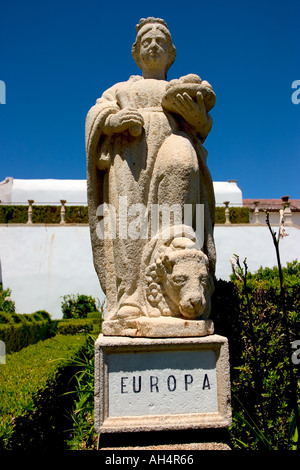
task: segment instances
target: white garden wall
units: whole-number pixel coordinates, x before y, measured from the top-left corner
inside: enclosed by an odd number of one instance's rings
[[[60,200],[66,200],[68,204],[87,204],[87,185],[86,180],[70,180],[48,179],[15,179],[11,177],[7,177],[4,181],[0,182],[0,200],[4,203],[16,203],[14,204],[26,203],[29,199],[33,200],[37,204],[60,204]],[[216,201],[216,205],[223,206],[225,201],[229,201],[231,206],[243,206],[242,190],[237,185],[237,181],[233,180],[227,181],[213,182]]]
[[[93,265],[89,232],[89,227],[85,225],[67,225],[63,226],[47,225],[0,225],[0,258],[3,287],[12,289],[12,298],[15,302],[17,313],[30,313],[40,309],[46,309],[55,318],[62,318],[61,307],[62,296],[68,294],[85,294],[94,296],[100,300],[104,299]],[[271,267],[276,264],[276,257],[272,239],[267,226],[241,225],[220,225],[215,227],[215,238],[217,253],[217,267],[216,272],[217,278],[228,280],[231,273],[230,259],[234,253],[240,256],[241,262],[246,256],[249,270],[256,271],[261,265]],[[283,264],[296,258],[300,259],[300,230],[295,227],[289,227],[285,229],[289,235],[280,241],[281,256]]]
[[[231,267],[230,258],[235,254],[239,255],[241,263],[246,257],[249,271],[255,272],[260,266],[271,267],[277,265],[276,253],[271,234],[267,226],[243,225],[220,225],[215,227],[215,239],[217,254],[217,261],[216,276],[223,279],[228,280],[231,273]],[[280,240],[280,256],[283,265],[297,258],[300,262],[300,229],[297,227],[286,227],[287,236]],[[278,233],[278,226],[272,228]]]
[[[89,230],[88,226],[58,226],[50,225],[44,226],[10,225],[0,227],[0,255],[3,286],[12,290],[12,298],[15,302],[17,313],[30,313],[40,309],[45,309],[51,314],[52,318],[61,318],[61,297],[67,294],[85,294],[92,295],[100,300],[105,299],[93,267]]]

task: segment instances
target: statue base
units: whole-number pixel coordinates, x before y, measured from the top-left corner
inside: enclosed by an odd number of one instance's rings
[[[119,447],[124,435],[146,431],[149,437],[154,432],[161,445],[171,431],[176,433],[175,439],[179,439],[189,431],[203,430],[201,442],[214,442],[212,432],[225,431],[231,424],[229,355],[227,338],[217,335],[211,335],[203,337],[175,338],[132,338],[104,336],[100,334],[95,344],[95,429],[98,434],[103,435],[102,444],[111,436],[115,447]],[[142,436],[139,440],[141,446]],[[194,439],[189,442],[195,443]]]
[[[116,336],[161,338],[174,337],[178,338],[191,337],[200,337],[214,334],[214,326],[213,321],[209,319],[205,320],[189,320],[173,317],[165,317],[141,317],[128,319],[122,318],[115,320],[104,320],[102,327],[103,336]]]

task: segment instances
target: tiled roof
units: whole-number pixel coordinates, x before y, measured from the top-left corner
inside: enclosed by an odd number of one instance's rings
[[[278,211],[283,208],[284,203],[282,199],[243,199],[243,206],[249,207],[249,208],[254,210],[256,201],[259,201],[258,207],[260,210],[277,211]],[[288,202],[290,203],[290,207],[291,211],[296,212],[300,211],[300,199],[289,199]]]

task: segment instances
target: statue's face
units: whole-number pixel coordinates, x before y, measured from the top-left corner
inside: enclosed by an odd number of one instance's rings
[[[168,41],[164,33],[154,26],[142,36],[140,44],[140,65],[142,69],[145,67],[153,69],[160,68],[166,68],[167,65],[170,59],[169,46]]]

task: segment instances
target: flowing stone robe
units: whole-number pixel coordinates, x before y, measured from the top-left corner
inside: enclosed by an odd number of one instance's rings
[[[135,305],[143,309],[141,295],[142,274],[140,270],[143,254],[150,237],[134,239],[123,236],[119,229],[119,209],[120,197],[127,198],[128,209],[134,204],[142,204],[150,211],[152,204],[190,204],[204,204],[204,244],[201,250],[208,255],[212,276],[215,270],[215,252],[213,233],[215,204],[212,180],[206,164],[207,153],[202,144],[206,136],[201,136],[189,127],[181,117],[164,110],[161,103],[168,82],[164,80],[146,79],[139,76],[132,76],[128,81],[119,83],[108,89],[90,110],[87,116],[86,126],[87,177],[89,216],[94,264],[102,288],[107,298],[107,313],[105,319],[114,319],[121,305]],[[120,134],[107,135],[102,131],[107,117],[125,107],[137,109],[145,119],[141,135],[133,136],[128,131]],[[114,204],[117,221],[115,238],[102,240],[97,233],[97,225],[100,221],[96,208],[105,203]],[[136,217],[129,214],[127,228]]]

